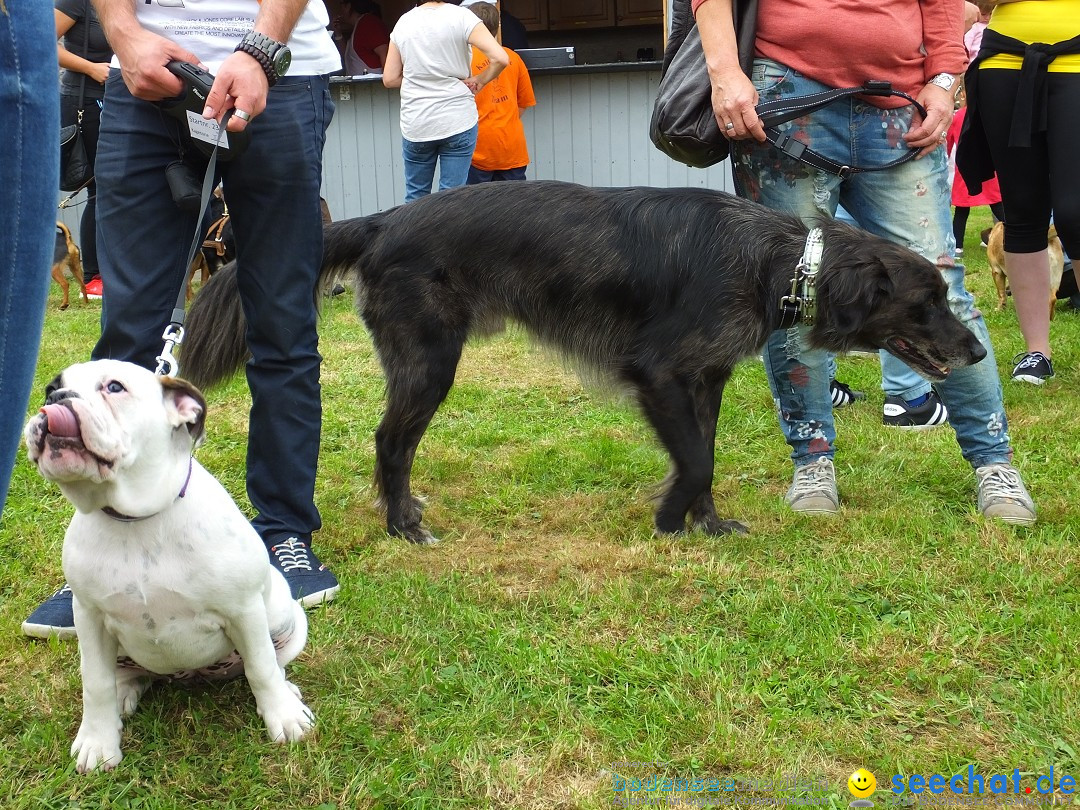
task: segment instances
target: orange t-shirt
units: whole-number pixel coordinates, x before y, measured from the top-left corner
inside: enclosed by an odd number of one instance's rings
[[[492,81],[487,84],[475,97],[479,116],[477,142],[471,164],[481,171],[493,171],[520,168],[528,165],[529,158],[520,109],[535,106],[536,102],[527,68],[519,56],[512,49],[504,48],[510,60],[509,65]],[[471,74],[475,75],[487,67],[489,59],[477,50],[473,49]]]

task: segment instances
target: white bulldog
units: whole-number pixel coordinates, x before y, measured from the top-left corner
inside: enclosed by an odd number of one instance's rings
[[[45,478],[56,483],[77,510],[67,530],[63,548],[63,570],[72,591],[83,686],[83,718],[72,748],[79,772],[113,768],[121,761],[121,714],[130,714],[150,682],[161,677],[229,677],[245,673],[272,741],[299,741],[313,726],[315,719],[282,669],[305,647],[307,620],[282,574],[271,565],[263,543],[224,488],[191,455],[202,439],[206,406],[202,394],[187,381],[160,376],[130,363],[106,360],[71,366],[47,386],[46,403],[23,431],[30,458]]]

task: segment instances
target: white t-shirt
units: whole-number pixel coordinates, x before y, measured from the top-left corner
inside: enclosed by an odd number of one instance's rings
[[[245,33],[252,30],[259,7],[259,0],[184,0],[180,3],[148,2],[139,1],[134,4],[139,24],[148,30],[177,43],[198,56],[211,72],[216,74],[221,64],[233,52]],[[329,21],[327,10],[322,0],[309,0],[288,41],[293,60],[286,75],[320,75],[333,72],[341,68],[340,56],[327,29]],[[119,61],[114,56],[113,67],[119,67]]]
[[[471,48],[467,40],[475,27],[483,24],[474,13],[451,4],[443,3],[434,7],[418,6],[400,17],[389,38],[399,49],[403,63],[403,79],[400,91],[400,128],[404,139],[417,142],[436,140],[466,131],[478,122],[478,113],[474,97],[462,80],[471,76]]]

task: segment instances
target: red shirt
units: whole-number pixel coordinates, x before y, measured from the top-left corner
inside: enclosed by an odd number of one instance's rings
[[[372,14],[364,13],[356,23],[351,39],[351,45],[357,56],[371,69],[379,70],[382,66],[379,56],[374,49],[379,46],[389,46],[389,34],[385,25],[378,17]]]
[[[917,96],[929,79],[940,73],[962,74],[967,61],[963,37],[964,0],[759,0],[755,48],[757,56],[777,61],[810,78],[834,88],[856,86],[871,78],[890,81],[895,89]],[[898,107],[907,104],[904,99],[869,97],[868,101],[880,107]],[[692,0],[695,12],[705,0]]]

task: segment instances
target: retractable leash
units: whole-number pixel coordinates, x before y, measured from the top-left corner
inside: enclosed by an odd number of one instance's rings
[[[187,277],[193,259],[203,240],[202,227],[203,220],[215,183],[215,173],[219,147],[226,131],[226,127],[233,114],[233,109],[229,109],[223,116],[203,180],[197,222],[194,237],[184,263],[179,290],[171,318],[162,335],[164,346],[162,354],[156,357],[157,365],[155,372],[158,376],[177,376],[179,372],[179,362],[173,354],[173,349],[182,344],[184,335]]]
[[[62,210],[68,207],[77,195],[91,183],[94,179],[93,176],[85,182],[61,201],[58,205],[58,209]],[[85,202],[87,202],[93,197],[89,197]]]

